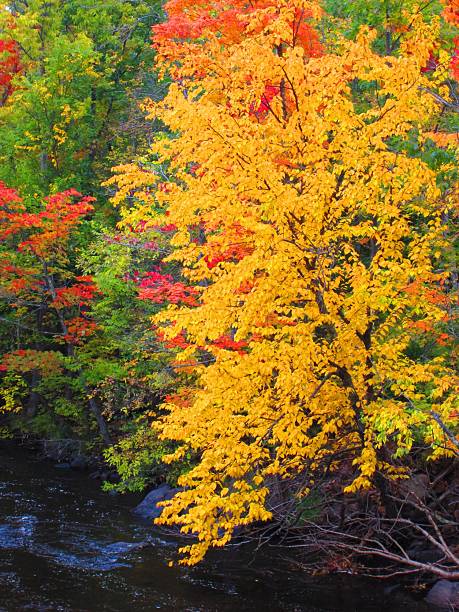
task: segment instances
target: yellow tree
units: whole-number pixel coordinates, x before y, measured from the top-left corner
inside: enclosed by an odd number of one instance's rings
[[[156,318],[170,338],[185,333],[188,346],[178,355],[184,365],[195,366],[197,385],[165,403],[168,414],[159,425],[162,437],[178,442],[170,461],[179,460],[189,451],[199,458],[195,467],[181,477],[182,491],[166,504],[160,522],[180,525],[183,532],[197,534],[197,543],[183,548],[184,563],[198,562],[210,547],[227,544],[236,526],[271,518],[266,503],[272,476],[288,479],[307,470],[313,475],[327,458],[336,470],[343,455],[355,471],[344,485],[349,493],[370,486],[377,473],[395,477],[402,472],[393,458],[408,453],[415,438],[430,446],[433,457],[455,452],[454,377],[442,357],[416,359],[409,347],[420,324],[431,325],[443,316],[441,308],[427,299],[428,284],[441,279],[434,266],[442,245],[441,216],[449,204],[434,172],[417,156],[410,156],[403,142],[416,141],[422,146],[424,132],[436,111],[433,98],[427,92],[432,76],[423,73],[438,34],[437,23],[426,24],[416,16],[397,56],[381,57],[372,50],[373,32],[363,29],[355,41],[336,40],[334,50],[317,57],[309,57],[290,33],[298,9],[318,17],[317,5],[299,0],[280,0],[276,5],[250,13],[246,37],[223,49],[218,34],[209,33],[199,53],[206,59],[205,73],[193,82],[176,78],[165,100],[150,107],[151,117],[160,118],[177,136],[159,141],[153,149],[174,179],[164,185],[164,177],[133,171],[116,179],[127,193],[130,185],[150,184],[139,198],[151,203],[153,182],[159,183],[154,200],[167,209],[167,222],[177,226],[172,257],[200,292],[199,306],[172,306]],[[128,223],[145,215],[146,206],[124,211]]]

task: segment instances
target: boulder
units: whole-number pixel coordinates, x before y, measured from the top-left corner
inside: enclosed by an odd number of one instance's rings
[[[140,517],[147,520],[152,520],[159,517],[163,507],[158,507],[158,503],[172,498],[180,489],[174,489],[168,485],[164,484],[148,493],[141,503],[134,508],[133,512]]]
[[[428,603],[443,609],[452,610],[459,610],[459,582],[454,582],[446,580],[438,580],[428,593],[425,599]]]
[[[425,541],[416,541],[407,549],[407,553],[409,557],[416,561],[424,563],[435,563],[441,560],[442,554],[437,548],[429,547]]]
[[[81,455],[77,455],[71,460],[70,465],[72,469],[79,470],[86,470],[88,467],[88,462],[87,458],[83,455],[79,454]]]
[[[111,555],[118,554],[127,554],[132,551],[142,549],[146,547],[151,545],[147,540],[140,542],[136,543],[124,542],[122,541],[113,543],[105,546],[103,551]]]
[[[399,481],[398,486],[400,495],[415,503],[416,503],[425,499],[429,486],[429,479],[427,474],[420,473],[414,475],[408,479]]]

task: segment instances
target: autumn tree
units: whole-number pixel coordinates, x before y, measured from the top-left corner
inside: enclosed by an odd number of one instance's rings
[[[24,202],[15,191],[1,184],[0,233],[0,320],[1,324],[0,349],[0,408],[10,429],[53,438],[71,437],[95,443],[91,432],[95,419],[105,445],[122,437],[124,453],[118,462],[117,448],[110,454],[122,474],[126,459],[126,450],[131,443],[136,460],[123,471],[131,477],[123,480],[123,489],[142,488],[148,475],[159,467],[139,463],[142,438],[150,443],[145,456],[152,457],[162,447],[149,429],[147,418],[165,395],[175,389],[181,376],[170,364],[177,350],[175,342],[164,343],[156,337],[149,318],[168,303],[192,303],[196,291],[175,280],[170,266],[162,266],[163,252],[170,252],[168,228],[154,228],[122,233],[100,228],[91,220],[94,198],[81,196],[73,189],[44,199]]]
[[[160,118],[175,136],[153,145],[156,167],[129,172],[140,205],[124,209],[126,222],[135,223],[146,214],[176,226],[170,260],[178,262],[198,294],[198,304],[174,304],[156,317],[166,339],[182,335],[184,342],[179,358],[196,372],[197,384],[165,402],[168,415],[159,425],[161,435],[179,446],[167,460],[176,462],[191,452],[200,459],[180,480],[183,490],[166,504],[160,521],[198,535],[197,543],[183,548],[185,564],[198,562],[210,547],[227,544],[235,527],[269,519],[268,496],[273,477],[288,480],[299,474],[308,475],[300,495],[304,496],[325,463],[332,472],[342,468],[344,490],[352,493],[406,473],[401,460],[421,440],[434,458],[457,453],[455,393],[457,381],[445,354],[416,353],[412,342],[421,326],[433,326],[445,316],[442,307],[429,294],[432,284],[440,286],[444,277],[436,263],[443,247],[442,216],[454,205],[449,188],[441,179],[447,167],[433,167],[416,152],[426,143],[425,133],[439,112],[431,90],[441,86],[425,68],[438,41],[438,20],[426,23],[416,14],[394,55],[380,55],[373,47],[375,33],[364,27],[354,40],[336,39],[329,51],[309,54],[294,32],[299,14],[311,31],[321,12],[316,3],[287,0],[247,10],[243,35],[222,46],[223,27],[204,27],[195,56],[187,58],[173,40],[160,55],[175,77],[165,101],[150,105],[150,118]],[[129,182],[122,168],[118,180],[127,195]],[[212,7],[197,5],[200,16]]]
[[[70,421],[85,420],[77,403],[88,405],[98,424],[100,432],[106,443],[110,441],[107,427],[100,410],[90,393],[88,386],[88,376],[79,360],[78,351],[98,329],[90,314],[90,306],[98,291],[90,275],[78,275],[73,261],[77,231],[85,219],[93,210],[93,197],[84,197],[73,189],[46,198],[44,202],[35,202],[35,212],[29,212],[17,193],[0,183],[0,236],[2,245],[0,251],[2,328],[5,328],[0,365],[1,371],[25,377],[30,392],[23,402],[25,415],[29,420],[35,418],[40,409],[51,409],[57,418],[70,417]]]

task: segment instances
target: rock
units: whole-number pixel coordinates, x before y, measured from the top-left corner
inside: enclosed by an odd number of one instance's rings
[[[407,549],[407,553],[409,557],[416,561],[426,563],[435,563],[439,561],[442,556],[441,552],[435,548],[429,548],[425,541],[419,541],[414,543]]]
[[[100,469],[89,474],[89,477],[96,480],[100,480],[105,481],[109,480],[109,478],[110,472],[106,470]]]
[[[144,541],[136,543],[132,543],[120,541],[105,546],[104,551],[112,555],[115,554],[127,554],[132,551],[142,549],[150,545],[148,541]]]
[[[71,468],[77,470],[83,470],[87,469],[88,465],[88,462],[86,457],[82,455],[77,455],[71,460],[70,464]]]
[[[425,599],[428,603],[449,610],[459,610],[459,582],[453,582],[445,580],[438,580],[428,593]]]
[[[141,503],[134,508],[133,512],[144,519],[152,520],[159,517],[163,507],[158,507],[158,503],[162,501],[171,499],[179,489],[173,489],[168,484],[164,484],[148,493]]]
[[[398,485],[401,495],[407,499],[415,503],[425,499],[429,485],[429,479],[426,474],[420,473],[421,474],[416,474],[410,478],[405,480],[401,480]]]
[[[113,472],[109,472],[107,476],[107,481],[112,484],[119,483],[121,479],[120,478],[119,474],[117,472],[111,471]]]
[[[383,590],[385,596],[390,596],[394,594],[395,592],[401,588],[401,585],[399,584],[393,584],[395,585],[390,585],[384,588],[384,592]]]

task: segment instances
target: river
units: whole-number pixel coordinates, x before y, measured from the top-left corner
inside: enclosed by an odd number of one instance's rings
[[[174,557],[178,543],[134,518],[130,510],[137,499],[131,497],[111,496],[102,492],[98,483],[89,479],[87,474],[59,469],[51,463],[44,463],[25,451],[0,444],[0,612],[28,611],[97,612],[102,611],[137,612],[154,610],[198,612],[278,612],[423,612],[430,609],[423,603],[417,602],[410,594],[386,584],[344,576],[308,577],[292,569],[270,549],[260,553],[255,558],[251,550],[231,549],[212,554],[199,568],[169,568],[167,562]],[[135,546],[149,538],[152,544],[144,549]]]

